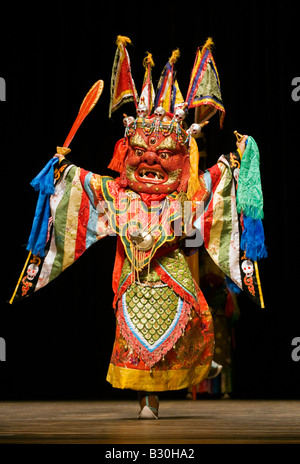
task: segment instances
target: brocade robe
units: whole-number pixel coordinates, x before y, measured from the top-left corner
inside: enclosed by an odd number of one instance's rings
[[[116,333],[107,378],[113,387],[139,390],[158,391],[182,389],[201,382],[208,374],[213,356],[214,346],[212,317],[203,295],[193,277],[182,248],[185,238],[195,226],[200,229],[204,245],[216,263],[238,286],[242,287],[240,264],[240,240],[239,223],[236,208],[236,185],[233,172],[239,162],[239,155],[235,153],[227,156],[221,156],[217,164],[200,176],[201,189],[193,196],[186,218],[182,202],[182,197],[175,192],[160,199],[151,207],[142,195],[119,186],[118,179],[97,175],[70,164],[62,162],[56,173],[55,193],[50,198],[51,218],[48,241],[44,258],[37,258],[38,270],[30,282],[25,275],[22,297],[43,287],[79,258],[83,252],[98,240],[112,234],[117,234],[117,249],[113,275],[114,305],[116,317]],[[149,230],[154,240],[150,250],[141,251],[134,245],[131,234],[136,230]],[[197,205],[201,202],[202,214],[197,218]]]

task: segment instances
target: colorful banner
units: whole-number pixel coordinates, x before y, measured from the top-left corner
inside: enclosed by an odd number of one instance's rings
[[[220,114],[220,127],[222,128],[225,115],[225,111],[222,100],[219,76],[210,48],[211,43],[208,39],[202,50],[198,49],[193,69],[185,102],[189,108],[196,107],[196,112],[195,119],[197,123],[204,122],[214,115],[218,110]]]
[[[132,42],[126,37],[118,36],[117,43],[117,48],[112,71],[111,84],[111,97],[109,111],[109,116],[123,104],[130,101],[134,101],[136,108],[138,103],[138,96],[132,76],[129,55],[126,48],[126,44]]]

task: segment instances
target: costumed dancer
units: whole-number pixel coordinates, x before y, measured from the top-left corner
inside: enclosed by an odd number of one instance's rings
[[[136,390],[139,396],[140,408],[139,419],[158,419],[159,395],[161,391],[184,389],[197,384],[209,374],[214,352],[214,338],[212,318],[203,294],[192,276],[183,250],[203,244],[214,260],[238,288],[244,288],[240,256],[240,225],[236,201],[236,180],[232,172],[240,162],[245,149],[246,135],[237,142],[237,150],[226,156],[221,156],[217,164],[204,173],[198,174],[199,155],[196,138],[209,117],[219,110],[221,125],[224,115],[218,77],[210,49],[211,41],[198,51],[186,100],[181,97],[173,66],[180,53],[173,53],[164,70],[158,86],[155,111],[151,114],[154,98],[151,78],[152,58],[144,61],[146,70],[141,99],[137,96],[126,45],[131,41],[120,35],[117,40],[117,50],[112,73],[110,115],[125,101],[134,101],[138,117],[124,116],[125,134],[116,144],[109,168],[119,173],[119,177],[101,176],[78,167],[65,158],[65,147],[57,149],[54,190],[49,193],[50,202],[49,225],[42,249],[34,248],[34,256],[28,258],[11,301],[16,301],[45,286],[81,256],[92,244],[110,234],[117,234],[117,246],[113,273],[114,307],[116,318],[116,335],[106,380],[115,388]],[[187,109],[197,107],[196,120],[188,130],[182,128]],[[195,232],[195,226],[200,232],[195,239],[186,240]],[[34,276],[28,269],[35,263]],[[215,89],[213,94],[206,93],[208,88]]]

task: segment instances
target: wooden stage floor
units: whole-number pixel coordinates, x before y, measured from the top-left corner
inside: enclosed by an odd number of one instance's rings
[[[161,400],[160,411],[160,419],[154,421],[136,420],[139,411],[138,402],[132,401],[0,401],[0,444],[179,444],[300,444],[300,401],[294,400],[196,400]]]

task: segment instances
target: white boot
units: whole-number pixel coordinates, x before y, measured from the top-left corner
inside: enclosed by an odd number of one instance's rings
[[[140,398],[140,404],[141,410],[137,418],[140,419],[158,419],[158,415],[159,399],[157,395],[151,394],[149,395],[144,395],[144,396]],[[149,401],[149,397],[150,395],[152,404],[155,404],[156,407],[152,406],[151,407]],[[155,396],[155,402],[153,402],[153,396]]]
[[[153,412],[155,411],[157,412],[157,410],[156,408],[152,408],[150,409],[146,404],[140,412],[137,418],[140,419],[158,419],[158,416]],[[153,409],[154,409],[154,411],[152,410]]]
[[[223,367],[223,366],[219,364],[214,361],[212,361],[210,368],[210,370],[208,374],[207,378],[210,379],[217,377],[220,373]]]

